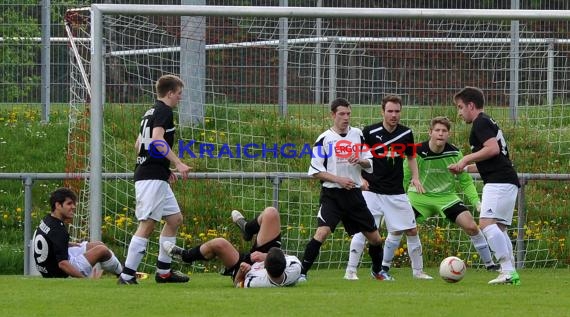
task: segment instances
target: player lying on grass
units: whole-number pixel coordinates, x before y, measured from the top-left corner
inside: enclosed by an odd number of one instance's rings
[[[496,271],[500,269],[499,265],[494,263],[489,246],[485,237],[475,222],[472,215],[456,192],[456,180],[459,181],[459,185],[471,205],[480,208],[480,200],[471,176],[466,172],[455,175],[448,172],[448,166],[456,163],[462,159],[463,155],[460,150],[448,142],[451,124],[447,117],[435,117],[430,121],[429,140],[422,143],[417,152],[417,161],[421,183],[425,192],[422,194],[418,193],[415,187],[410,185],[407,192],[416,216],[417,223],[423,223],[427,218],[439,215],[460,226],[470,238],[473,245],[488,271]],[[408,186],[411,175],[411,171],[404,164],[404,185]]]
[[[65,278],[69,276],[79,278],[90,277],[97,278],[102,274],[92,268],[95,264],[100,263],[102,269],[117,275],[121,273],[122,266],[112,251],[102,242],[85,242],[78,243],[70,242],[70,237],[66,225],[73,220],[76,207],[77,197],[73,191],[67,188],[60,188],[51,193],[49,200],[51,209],[51,213],[45,216],[40,223],[33,236],[34,258],[37,268],[43,277]]]
[[[172,256],[180,257],[184,262],[189,263],[200,260],[205,261],[218,257],[225,267],[224,275],[230,275],[236,287],[250,288],[257,287],[268,287],[291,286],[297,283],[301,270],[301,263],[297,257],[284,254],[281,248],[280,217],[276,208],[268,207],[256,218],[248,222],[239,211],[232,211],[232,219],[238,226],[242,232],[244,239],[248,241],[255,235],[254,243],[249,253],[240,253],[230,242],[223,238],[216,238],[189,249],[183,249],[168,241],[163,243],[162,247]]]

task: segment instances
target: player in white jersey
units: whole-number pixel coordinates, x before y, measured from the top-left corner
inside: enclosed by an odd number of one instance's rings
[[[507,145],[501,130],[495,121],[484,112],[484,104],[485,100],[483,92],[477,87],[465,87],[453,97],[459,114],[466,123],[473,123],[469,138],[472,153],[465,155],[458,163],[449,165],[449,170],[455,174],[463,172],[465,168],[470,172],[479,172],[484,182],[480,212],[479,225],[498,261],[501,266],[501,272],[499,276],[488,283],[491,284],[520,284],[520,278],[515,269],[512,244],[507,229],[511,224],[518,191],[520,185],[516,171],[509,157]]]
[[[296,257],[285,255],[281,249],[280,218],[277,208],[267,207],[259,216],[254,219],[247,221],[239,211],[235,210],[231,213],[233,221],[239,226],[246,240],[250,240],[255,236],[254,243],[249,253],[240,253],[230,242],[223,238],[216,238],[189,249],[180,248],[169,241],[163,243],[162,248],[172,256],[177,256],[187,263],[191,263],[198,260],[207,261],[218,257],[225,267],[224,275],[231,276],[236,287],[265,287],[292,286],[297,282],[301,271],[301,263]]]
[[[306,274],[318,256],[323,242],[335,229],[341,220],[346,232],[350,235],[361,232],[368,240],[370,245],[369,251],[373,264],[372,273],[376,274],[381,270],[382,252],[381,239],[372,215],[367,207],[360,188],[362,183],[360,174],[363,170],[370,173],[372,169],[371,152],[363,145],[364,141],[361,130],[350,126],[351,104],[341,97],[331,102],[331,116],[333,120],[333,126],[318,137],[313,148],[313,155],[308,173],[322,182],[320,201],[320,206],[317,217],[318,227],[313,237],[306,246],[302,263],[303,267],[302,274],[300,281],[306,280]]]
[[[234,280],[236,287],[247,288],[276,287],[291,286],[296,284],[300,276],[301,266],[299,259],[295,256],[289,255],[285,255],[281,249],[273,246],[268,252],[264,262],[256,262],[251,265],[245,262],[241,262],[239,271]]]

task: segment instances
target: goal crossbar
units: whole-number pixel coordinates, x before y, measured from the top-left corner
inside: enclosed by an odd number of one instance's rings
[[[136,5],[92,4],[91,9],[91,36],[93,41],[91,48],[91,78],[92,95],[90,113],[90,184],[91,197],[89,208],[91,217],[90,226],[92,234],[92,239],[100,240],[101,218],[97,216],[102,207],[102,162],[103,150],[102,146],[103,128],[103,89],[104,85],[103,66],[105,50],[103,44],[103,19],[104,15],[122,14],[131,16],[135,15],[166,16],[219,16],[299,18],[365,18],[388,19],[435,19],[468,20],[480,19],[512,21],[523,20],[570,20],[570,10],[488,10],[466,9],[412,9],[348,8],[280,7],[217,6],[166,5]]]
[[[516,20],[557,20],[570,18],[570,10],[535,10],[465,9],[416,9],[394,8],[347,8],[325,7],[288,7],[266,6],[253,7],[249,6],[219,6],[197,5],[177,5],[173,6],[157,5],[130,5],[108,4],[93,4],[92,9],[99,11],[103,14],[144,15],[198,16],[271,17],[298,18],[355,18],[359,17],[393,19],[432,19],[436,18],[463,19]]]

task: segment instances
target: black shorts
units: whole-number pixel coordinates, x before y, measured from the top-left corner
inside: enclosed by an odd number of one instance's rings
[[[450,220],[451,222],[455,223],[457,216],[462,213],[469,210],[462,202],[458,202],[453,205],[447,208],[442,211],[446,218]]]
[[[251,265],[254,264],[250,256],[252,252],[258,251],[263,253],[267,253],[270,248],[274,247],[281,248],[281,234],[280,234],[272,240],[264,244],[265,245],[258,246],[256,241],[251,248],[249,253],[240,253],[239,260],[233,267],[224,269],[221,273],[223,275],[231,276],[232,280],[234,279],[236,274],[239,269],[241,262],[245,262]]]
[[[442,214],[441,213],[451,222],[455,223],[457,217],[462,213],[470,210],[460,201],[441,211],[440,215]],[[419,212],[416,208],[412,206],[413,210],[414,210],[415,218],[418,219],[418,222],[422,222],[426,220],[426,217]]]
[[[350,190],[335,188],[322,188],[320,198],[320,206],[318,216],[318,227],[327,226],[334,232],[338,223],[342,221],[346,232],[350,235],[360,232],[372,232],[378,230],[374,219],[367,206],[361,190],[357,188]]]

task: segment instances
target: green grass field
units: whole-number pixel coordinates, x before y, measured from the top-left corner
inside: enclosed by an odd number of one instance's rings
[[[228,277],[210,273],[193,274],[189,284],[156,284],[153,279],[143,280],[140,285],[119,286],[111,276],[96,280],[62,279],[43,279],[38,277],[0,276],[0,297],[4,301],[0,311],[2,316],[203,316],[244,316],[249,315],[282,316],[421,316],[569,316],[568,290],[570,286],[570,269],[560,269],[520,270],[522,284],[518,286],[504,285],[487,285],[487,281],[495,277],[495,273],[469,270],[463,280],[456,284],[449,284],[438,278],[432,281],[413,280],[409,269],[394,269],[395,282],[376,281],[368,278],[367,269],[359,270],[361,280],[357,281],[346,281],[342,279],[344,270],[327,270],[311,271],[309,282],[290,288],[256,289],[234,289]],[[428,273],[436,275],[435,269],[428,269]]]

